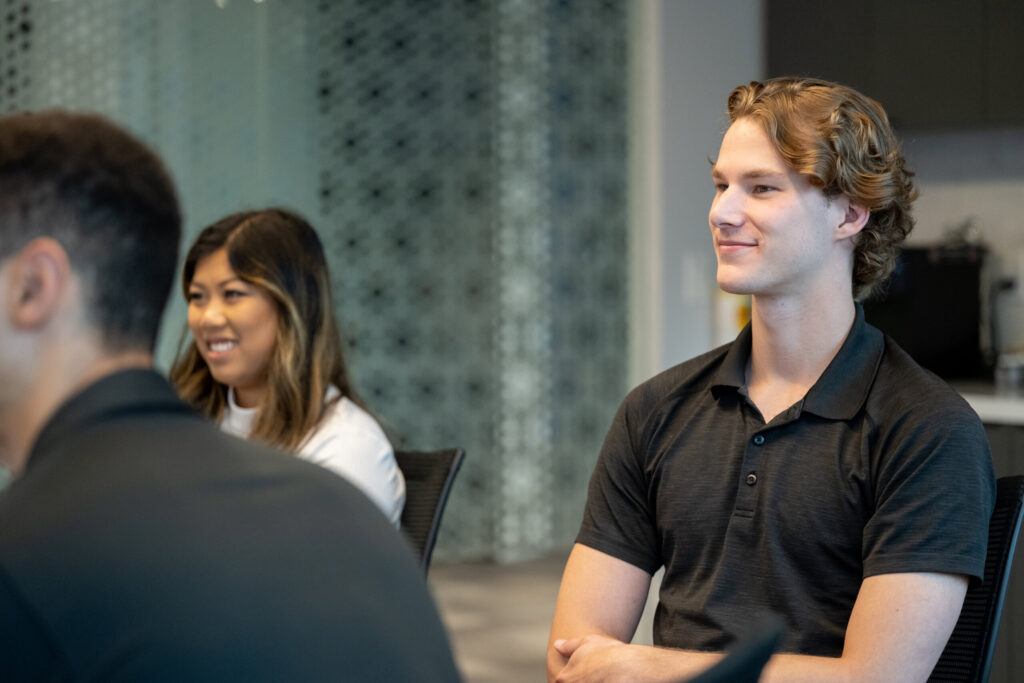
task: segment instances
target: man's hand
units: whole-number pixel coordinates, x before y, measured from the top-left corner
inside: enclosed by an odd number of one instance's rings
[[[580,648],[576,641],[585,639],[590,634],[603,637],[610,643],[620,644],[632,638],[647,598],[651,576],[637,567],[588,547],[577,544],[570,555],[564,572],[549,639],[547,672],[549,682],[555,681],[557,675],[566,668],[566,656],[554,643],[572,641],[571,652]]]
[[[720,655],[705,653],[685,652],[624,643],[613,638],[596,634],[591,634],[580,637],[558,640],[553,643],[555,649],[569,661],[554,680],[558,683],[586,682],[591,683],[616,683],[626,681],[632,682],[653,683],[679,681],[696,674],[716,662]]]
[[[555,641],[553,645],[558,652],[569,661],[555,679],[559,683],[568,683],[572,681],[614,681],[637,680],[629,675],[624,655],[629,646],[616,639],[595,634]]]
[[[862,584],[848,624],[841,658],[778,653],[769,662],[761,679],[766,683],[834,682],[875,680],[926,681],[958,618],[969,580],[964,576],[932,573],[895,573],[867,577]],[[624,644],[635,632],[651,577],[632,565],[590,548],[576,544],[567,563],[553,620],[548,653],[548,681],[609,680],[670,681],[686,680],[711,665],[721,655]]]

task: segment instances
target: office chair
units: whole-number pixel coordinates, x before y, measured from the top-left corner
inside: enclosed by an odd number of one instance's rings
[[[988,680],[1000,617],[1021,522],[1022,504],[1024,500],[1024,475],[998,478],[996,501],[990,522],[988,546],[983,583],[969,588],[956,626],[940,658],[929,679],[931,683],[983,683]]]
[[[454,448],[429,452],[396,450],[394,456],[406,482],[406,499],[401,518],[401,529],[419,558],[425,574],[428,570],[442,516],[453,481],[462,463],[465,452],[461,449]]]

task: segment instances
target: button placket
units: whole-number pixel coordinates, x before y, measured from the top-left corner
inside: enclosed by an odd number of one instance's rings
[[[735,512],[741,516],[751,517],[756,507],[756,501],[758,497],[760,478],[759,472],[762,460],[766,455],[765,445],[767,444],[767,438],[764,433],[759,432],[748,437],[746,452],[738,486]]]

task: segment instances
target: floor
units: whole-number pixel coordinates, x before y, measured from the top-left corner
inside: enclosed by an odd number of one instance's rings
[[[545,653],[548,634],[566,553],[532,561],[505,565],[489,563],[471,564],[452,564],[434,563],[430,570],[430,585],[452,639],[457,661],[466,683],[519,683],[545,680]]]

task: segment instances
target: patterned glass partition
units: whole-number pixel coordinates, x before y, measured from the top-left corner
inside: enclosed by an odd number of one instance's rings
[[[263,0],[190,0],[178,2],[10,0],[0,6],[0,111],[56,106],[105,112],[150,142],[164,155],[180,186],[189,237],[222,214],[246,207],[281,203],[307,215],[322,234],[331,262],[335,293],[356,385],[399,445],[420,450],[461,445],[468,453],[445,515],[437,557],[513,559],[568,546],[579,523],[587,480],[608,423],[626,388],[626,2],[590,0]],[[174,291],[158,352],[162,366],[173,357],[185,317],[180,292]]]

